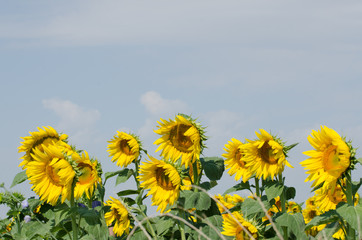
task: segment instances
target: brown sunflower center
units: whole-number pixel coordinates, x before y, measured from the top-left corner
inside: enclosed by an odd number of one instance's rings
[[[341,168],[339,155],[338,154],[337,150],[337,146],[333,145],[329,145],[324,151],[323,154],[323,158],[322,156],[324,168],[327,171],[332,170],[336,170]]]
[[[85,184],[91,182],[93,178],[92,177],[92,169],[90,165],[81,163],[77,165],[78,166],[80,170],[81,174],[78,179],[79,183],[81,184]]]
[[[247,234],[239,225],[236,230],[236,240],[247,240],[251,239],[248,234],[249,233],[251,235],[252,235],[246,227],[245,228],[246,232],[247,231],[249,232]],[[255,240],[256,238],[257,240],[257,236],[253,236]]]
[[[132,150],[131,152],[131,148],[128,143],[129,141],[130,140],[122,139],[119,144],[120,144],[119,147],[120,145],[120,149],[124,154],[129,155],[133,155]]]
[[[265,163],[272,164],[277,164],[278,162],[278,160],[273,152],[273,150],[271,146],[269,145],[269,141],[266,141],[263,145],[258,151],[260,157]]]
[[[182,152],[191,152],[193,151],[189,149],[193,144],[193,143],[190,138],[190,137],[184,135],[187,130],[192,126],[188,125],[182,124],[178,124],[172,128],[170,132],[170,140],[174,147],[178,150]]]
[[[51,166],[47,165],[49,166],[46,166],[46,173],[52,183],[59,186],[64,185],[60,183],[62,182],[61,181],[59,176],[58,173],[61,170],[59,169],[55,169]]]
[[[235,152],[234,157],[235,160],[241,168],[244,168],[245,164],[245,162],[240,159],[244,156],[243,155],[240,150],[241,149],[237,149]]]
[[[311,220],[312,219],[316,216],[317,216],[317,214],[316,210],[311,210],[308,212],[308,216]]]
[[[158,185],[165,189],[166,190],[174,190],[175,188],[175,187],[172,182],[169,178],[170,177],[166,174],[164,169],[162,168],[157,168],[156,173],[156,178]]]

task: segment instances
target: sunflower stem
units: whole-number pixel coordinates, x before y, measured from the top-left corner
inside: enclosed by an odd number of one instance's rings
[[[353,207],[354,206],[354,202],[352,189],[352,185],[351,170],[349,170],[345,173],[346,179],[346,193],[347,203],[348,205]],[[347,221],[347,235],[348,235],[347,239],[352,240],[356,239],[355,238],[355,231]]]
[[[184,230],[185,226],[185,223],[181,221],[178,222],[178,226],[181,236],[181,240],[186,240],[185,229]],[[179,208],[179,213],[182,218],[184,219],[185,216],[183,211],[180,209]]]
[[[146,222],[151,232],[152,238],[157,240],[158,239],[156,234],[149,220],[149,218],[141,209],[137,209],[146,220]]]
[[[282,193],[280,197],[281,203],[282,213],[286,213],[286,200],[284,184],[283,180],[282,173],[279,173],[278,179],[280,184],[284,185],[283,186],[283,190]],[[282,227],[283,231],[283,236],[285,240],[288,239],[288,231],[287,227],[284,226]]]
[[[193,184],[197,186],[201,185],[200,184],[199,182],[200,182],[198,170],[197,165],[197,161],[198,160],[194,161],[192,165],[193,171],[193,175],[194,179]],[[198,188],[194,188],[194,191],[197,192],[198,192]]]
[[[258,197],[261,197],[259,183],[259,179],[256,177],[254,177],[255,182],[256,194]]]
[[[76,217],[74,212],[72,212],[71,215],[72,226],[73,236],[73,240],[77,240],[78,238],[78,227],[76,221]],[[76,183],[75,178],[72,183],[71,192],[70,206],[72,210],[75,208],[74,190],[75,188]]]

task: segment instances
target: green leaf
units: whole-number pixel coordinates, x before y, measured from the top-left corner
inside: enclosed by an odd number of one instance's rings
[[[242,204],[241,209],[242,213],[249,218],[249,216],[253,216],[257,214],[261,214],[263,217],[265,214],[258,201],[250,198],[246,198]],[[270,208],[270,204],[263,196],[262,201],[263,206],[264,204],[265,209],[269,209]]]
[[[211,181],[209,182],[204,182],[200,184],[200,187],[206,190],[209,190],[217,185],[217,182],[215,181]]]
[[[222,226],[223,220],[222,216],[218,215],[216,215],[203,219],[203,221],[202,222],[206,224],[202,227],[202,232],[206,234],[205,235],[212,239],[220,239],[219,233],[222,231]],[[212,225],[213,227],[209,226]]]
[[[11,187],[12,189],[12,187],[25,181],[26,179],[27,181],[27,177],[26,172],[25,170],[17,174],[16,175],[13,180]]]
[[[117,193],[118,196],[123,196],[135,194],[139,194],[139,190],[124,190]]]
[[[100,219],[98,214],[95,210],[91,209],[78,207],[77,209],[76,209],[79,215],[83,218],[84,218],[88,225],[93,225],[100,224]]]
[[[361,177],[359,182],[352,182],[352,195],[355,195],[358,191],[360,187],[362,184],[362,179]]]
[[[288,214],[290,213],[282,213],[281,215],[277,217],[275,221],[276,221],[277,225],[283,227],[287,227],[289,231],[293,233],[297,238],[298,239],[308,239],[308,238],[304,231],[305,227],[304,219],[302,213]]]
[[[238,184],[237,184],[230,188],[226,190],[223,194],[224,195],[225,195],[232,192],[243,190],[247,189],[248,190],[251,192],[251,190],[249,182],[242,182]]]
[[[268,181],[264,188],[268,199],[270,201],[275,198],[282,195],[284,187],[283,185],[278,182],[274,181],[270,181],[269,183]]]
[[[361,230],[362,230],[362,208],[360,205],[354,206],[350,206],[346,203],[341,203],[337,206],[336,211],[345,221],[347,221],[356,231]]]
[[[216,157],[207,157],[203,158],[200,158],[200,160],[206,176],[212,181],[220,180],[223,174],[225,168],[224,167],[224,161],[222,158]]]
[[[317,226],[323,224],[327,224],[333,222],[335,222],[339,220],[339,216],[336,211],[337,210],[329,210],[329,211],[322,214],[318,216],[315,216],[306,226],[305,230],[308,230],[314,226]]]
[[[122,170],[121,170],[117,177],[116,182],[116,186],[121,183],[126,182],[132,175],[134,171],[131,169],[126,168]]]
[[[110,178],[117,175],[123,171],[124,170],[118,170],[120,171],[110,172],[106,172],[104,176],[105,176],[104,185],[106,181]]]
[[[294,199],[294,198],[296,194],[296,189],[293,187],[285,187],[287,188],[286,191],[286,200]]]
[[[202,192],[196,192],[188,191],[184,191],[185,197],[185,203],[184,208],[187,209],[195,208],[200,211],[209,209],[209,208],[211,205],[211,199],[206,193]]]
[[[159,236],[161,236],[168,232],[169,229],[172,229],[175,224],[175,223],[171,218],[167,217],[163,218],[160,218],[155,220],[156,224],[155,225],[158,237]]]

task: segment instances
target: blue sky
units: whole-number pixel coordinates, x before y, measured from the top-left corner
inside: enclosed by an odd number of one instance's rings
[[[285,171],[287,183],[297,188],[297,201],[302,203],[310,194],[309,183],[303,183],[307,176],[299,163],[307,158],[301,152],[312,149],[306,138],[313,129],[317,130],[324,124],[352,140],[355,147],[362,146],[362,80],[362,3],[358,1],[341,2],[337,1],[209,1],[112,1],[102,2],[90,0],[66,2],[32,1],[2,1],[0,12],[0,28],[1,130],[1,181],[9,187],[15,174],[22,170],[18,167],[20,155],[17,151],[21,138],[40,126],[51,126],[69,135],[70,142],[87,151],[101,162],[105,172],[119,169],[110,160],[106,151],[108,142],[117,131],[130,131],[138,134],[151,154],[157,158],[153,142],[159,137],[153,132],[160,118],[172,118],[179,112],[190,114],[206,126],[209,139],[206,144],[205,156],[221,156],[225,144],[233,137],[240,140],[255,138],[255,131],[261,128],[276,134],[288,143],[301,143],[291,151],[289,160],[294,167]],[[237,182],[225,172],[222,180],[214,191],[220,193]],[[15,188],[31,196],[30,186],[26,183]],[[124,186],[114,188],[110,183],[108,192],[112,196]],[[356,179],[362,171],[360,166],[353,174]]]

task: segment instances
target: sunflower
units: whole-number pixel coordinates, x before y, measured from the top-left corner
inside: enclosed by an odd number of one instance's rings
[[[105,206],[109,206],[111,207],[109,211],[105,213],[105,218],[107,226],[111,226],[114,222],[113,231],[117,236],[122,236],[124,232],[125,233],[129,234],[129,231],[132,227],[130,223],[130,217],[128,212],[125,206],[118,200],[110,196],[111,200],[106,201]]]
[[[308,136],[308,140],[315,150],[306,151],[303,153],[311,158],[305,160],[300,163],[310,175],[307,177],[306,181],[314,181],[312,187],[318,186],[322,184],[325,188],[331,186],[333,190],[337,179],[346,171],[350,164],[350,157],[351,155],[349,147],[337,132],[325,126],[321,126],[321,131],[312,131],[312,136]]]
[[[150,161],[143,162],[140,166],[138,179],[141,181],[140,187],[150,190],[146,196],[152,195],[152,205],[158,205],[157,211],[163,213],[168,205],[170,206],[174,204],[178,200],[180,188],[181,180],[180,176],[177,170],[174,166],[169,163],[159,160],[158,160],[150,156],[149,155]]]
[[[347,202],[347,198],[342,189],[340,185],[336,185],[332,190],[332,186],[328,188],[321,188],[317,190],[315,195],[317,203],[318,203],[318,207],[322,212],[326,212],[330,210],[336,209],[336,206],[341,202]],[[357,192],[354,198],[355,200],[355,206],[359,201],[359,195]],[[342,181],[342,186],[344,183],[344,181]]]
[[[41,151],[42,149],[43,151],[42,146],[47,146],[49,145],[57,142],[66,140],[69,137],[65,134],[58,134],[56,130],[49,126],[47,127],[42,127],[45,129],[42,129],[38,127],[38,131],[36,132],[30,132],[30,136],[22,137],[21,138],[25,141],[21,142],[22,145],[18,147],[18,152],[25,152],[25,155],[19,159],[23,159],[23,161],[19,164],[23,169],[27,169],[27,164],[32,160],[31,153],[33,153],[33,151],[37,146]]]
[[[220,202],[216,202],[220,213],[222,213],[226,211],[225,208],[230,209],[233,207],[234,207],[239,203],[243,202],[244,200],[245,199],[236,194],[232,195],[227,194],[224,196],[220,195],[216,195],[215,198]]]
[[[244,154],[241,148],[243,144],[238,140],[234,138],[232,138],[230,142],[229,140],[227,145],[226,143],[224,150],[227,152],[221,155],[225,158],[225,168],[227,169],[231,169],[227,172],[230,176],[234,175],[236,172],[235,179],[237,182],[242,176],[244,182],[248,181],[252,174],[249,170],[250,169],[246,168],[245,163],[243,159]]]
[[[75,172],[63,153],[60,148],[55,145],[42,145],[33,149],[31,154],[32,160],[27,165],[26,173],[30,182],[33,186],[32,187],[33,191],[40,196],[41,200],[45,201],[52,205],[56,204],[59,197],[61,196],[61,202],[64,202],[65,200],[70,198],[73,179],[75,175]]]
[[[168,121],[161,119],[161,122],[158,122],[160,126],[158,126],[159,129],[155,130],[155,134],[156,133],[162,136],[162,137],[155,141],[154,144],[159,145],[155,152],[162,150],[161,154],[166,160],[170,159],[174,162],[181,158],[182,165],[188,166],[198,159],[204,147],[203,142],[206,138],[204,135],[204,131],[202,127],[192,119],[188,116],[180,114],[175,117],[175,120],[170,120]]]
[[[117,133],[111,141],[107,141],[111,144],[108,145],[108,149],[107,151],[111,154],[108,156],[112,156],[112,160],[113,162],[117,160],[117,166],[124,167],[126,167],[131,163],[139,157],[140,153],[141,144],[139,140],[136,136],[122,132],[117,131]]]
[[[75,161],[77,165],[77,169],[80,174],[78,177],[78,180],[75,186],[74,192],[74,196],[77,200],[79,198],[85,193],[89,200],[90,198],[93,193],[96,186],[101,183],[101,179],[98,174],[97,167],[97,161],[91,161],[89,158],[88,154],[85,150],[82,155],[76,154],[72,154],[72,159],[75,160]]]
[[[257,131],[256,134],[260,140],[250,140],[246,139],[249,143],[241,145],[244,155],[243,159],[246,164],[245,168],[246,166],[253,175],[254,173],[259,180],[262,176],[264,180],[269,177],[273,178],[284,170],[285,165],[292,167],[287,160],[284,152],[283,145],[280,140],[275,138],[263,129],[260,129],[261,135]]]
[[[222,234],[226,236],[230,236],[234,237],[234,239],[238,240],[251,239],[249,235],[251,235],[254,239],[258,239],[259,235],[258,230],[254,223],[243,218],[241,214],[238,212],[233,212],[232,215],[233,213],[234,219],[231,215],[229,214],[223,214],[223,230]],[[236,218],[236,222],[234,218],[235,218]]]

